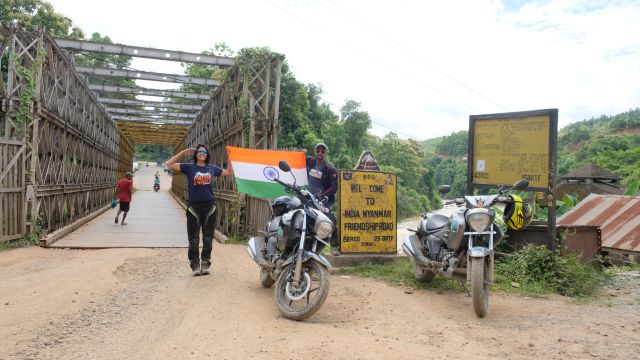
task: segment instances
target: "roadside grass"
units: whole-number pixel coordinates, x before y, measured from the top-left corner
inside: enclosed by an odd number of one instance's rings
[[[618,273],[629,272],[640,272],[640,263],[635,264],[615,265],[614,265],[606,269],[607,272],[613,275],[617,275]]]
[[[16,240],[10,241],[0,242],[0,252],[12,249],[27,247],[37,245],[39,244],[40,238],[35,236],[28,235],[24,237]]]
[[[231,235],[233,236],[228,237],[228,241],[224,243],[227,244],[234,244],[245,245],[247,244],[249,239],[245,237],[235,235]]]
[[[34,232],[27,234],[21,238],[16,240],[0,242],[0,252],[11,249],[21,248],[30,246],[39,245],[40,239],[46,235],[46,231],[40,218],[37,217],[31,221],[35,225]]]
[[[542,297],[554,294],[570,297],[578,302],[588,302],[596,296],[604,284],[619,270],[605,269],[599,262],[591,263],[583,263],[574,256],[562,256],[543,247],[536,247],[530,246],[511,256],[496,260],[493,284],[490,291],[532,297]],[[451,291],[456,292],[462,292],[463,288],[458,282],[436,275],[431,282],[420,282],[414,279],[411,260],[407,259],[381,265],[363,264],[348,268],[337,269],[334,273],[338,275],[347,275],[367,277],[387,282],[393,285],[408,288],[432,290],[439,292]],[[625,267],[623,271],[628,271],[629,267]]]
[[[360,264],[353,267],[343,268],[336,269],[332,274],[374,278],[391,284],[395,286],[417,289],[432,289],[439,293],[448,292],[463,292],[463,287],[455,281],[436,276],[431,282],[420,282],[413,277],[412,262],[408,260],[398,260],[385,264]]]

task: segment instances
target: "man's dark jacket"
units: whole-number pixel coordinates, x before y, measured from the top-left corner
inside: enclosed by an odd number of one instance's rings
[[[338,188],[337,175],[337,170],[334,165],[329,162],[325,159],[323,162],[321,182],[322,183],[323,191],[319,196],[327,196],[328,198],[329,206],[334,204],[335,200],[335,194]],[[316,166],[316,159],[313,157],[306,157],[306,163],[307,173]]]

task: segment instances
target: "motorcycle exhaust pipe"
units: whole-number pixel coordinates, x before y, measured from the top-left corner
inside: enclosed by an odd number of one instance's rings
[[[254,262],[258,262],[256,260],[257,249],[256,251],[255,237],[253,237],[249,239],[247,246],[247,250],[250,257]]]
[[[262,268],[268,270],[272,270],[272,265],[268,262],[266,260],[263,252],[266,246],[265,241],[263,237],[257,236],[258,237],[253,237],[249,240],[248,245],[248,253],[252,260]]]

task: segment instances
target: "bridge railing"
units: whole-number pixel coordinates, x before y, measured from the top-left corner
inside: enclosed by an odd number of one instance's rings
[[[117,179],[132,167],[133,147],[127,139],[122,136],[115,123],[100,104],[83,79],[75,71],[71,61],[46,32],[29,33],[2,23],[0,27],[0,49],[7,65],[3,70],[0,86],[0,163],[2,167],[0,179],[0,226],[0,241],[18,238],[35,229],[36,219],[49,232],[69,224],[109,204],[114,194]]]

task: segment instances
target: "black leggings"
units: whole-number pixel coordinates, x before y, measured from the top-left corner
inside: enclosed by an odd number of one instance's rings
[[[214,201],[209,203],[197,203],[191,204],[186,210],[188,238],[189,244],[188,257],[191,263],[201,260],[209,262],[211,258],[212,244],[215,228],[217,211]],[[200,228],[202,229],[203,243],[202,255],[199,257]]]

